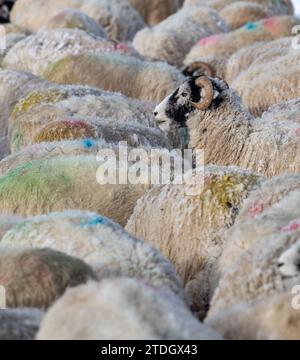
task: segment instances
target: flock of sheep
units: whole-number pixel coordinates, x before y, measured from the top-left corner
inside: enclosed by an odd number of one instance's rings
[[[107,340],[130,339],[164,340],[247,339],[300,339],[300,42],[294,31],[300,24],[290,0],[26,0],[1,1],[1,20],[6,33],[6,48],[0,51],[0,232],[0,296],[5,297],[6,310],[0,310],[0,339],[98,339]],[[99,184],[96,180],[98,150],[109,148],[117,154],[119,141],[126,141],[130,148],[159,149],[191,148],[204,150],[206,164],[203,171],[204,184],[198,196],[187,196],[187,185]]]

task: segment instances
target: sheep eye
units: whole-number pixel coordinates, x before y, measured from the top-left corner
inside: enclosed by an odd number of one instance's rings
[[[189,95],[185,92],[184,91],[181,95],[183,96],[181,97],[187,97]]]

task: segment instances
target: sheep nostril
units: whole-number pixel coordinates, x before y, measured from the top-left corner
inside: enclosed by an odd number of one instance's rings
[[[278,268],[282,267],[283,265],[284,267],[284,263],[281,262],[277,264]]]
[[[155,118],[158,114],[158,112],[155,111],[154,114]]]

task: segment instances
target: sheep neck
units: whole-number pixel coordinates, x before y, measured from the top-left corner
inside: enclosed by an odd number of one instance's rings
[[[208,110],[204,111],[197,110],[193,112],[187,122],[190,137],[189,148],[193,148],[204,149],[205,163],[220,164],[226,166],[239,163],[239,158],[244,146],[251,131],[253,118],[243,104],[238,96],[230,90],[222,93],[217,102],[215,101]]]

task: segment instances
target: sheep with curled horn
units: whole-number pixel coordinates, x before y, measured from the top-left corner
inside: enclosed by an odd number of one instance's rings
[[[233,165],[245,168],[271,176],[287,172],[296,173],[300,172],[299,124],[288,120],[277,121],[270,118],[270,113],[267,119],[254,118],[243,104],[240,98],[233,90],[229,88],[227,83],[221,79],[204,76],[190,78],[185,82],[155,108],[154,114],[157,122],[163,131],[168,131],[172,128],[187,128],[189,135],[189,148],[204,149],[206,163],[210,163],[228,166]]]

